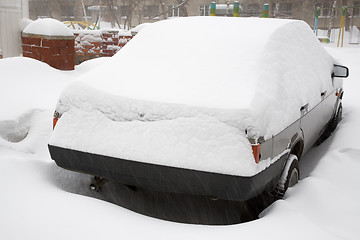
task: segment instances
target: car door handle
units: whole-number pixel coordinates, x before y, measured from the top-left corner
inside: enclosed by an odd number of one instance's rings
[[[323,100],[325,98],[327,91],[325,91],[321,93],[321,99]]]
[[[308,111],[308,103],[304,105],[300,108],[301,114],[303,117]]]

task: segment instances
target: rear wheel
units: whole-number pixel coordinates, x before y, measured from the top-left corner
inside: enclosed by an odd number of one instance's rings
[[[273,192],[273,194],[276,198],[281,199],[283,198],[288,188],[293,186],[298,183],[300,174],[297,155],[291,154],[290,155],[287,161],[277,186]]]
[[[333,120],[332,132],[333,131],[336,129],[336,128],[338,124],[342,119],[342,104],[340,103],[336,114]]]
[[[319,145],[327,139],[337,127],[338,123],[342,120],[342,104],[340,103],[338,107],[337,111],[335,115],[330,122],[325,130],[325,131],[320,137],[317,141],[315,145]]]

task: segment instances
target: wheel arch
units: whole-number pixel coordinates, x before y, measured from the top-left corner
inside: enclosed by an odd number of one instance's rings
[[[301,130],[300,132],[295,134],[291,140],[290,146],[289,150],[290,149],[289,155],[292,154],[296,155],[298,159],[299,160],[300,160],[303,153],[304,147],[304,145],[303,134]]]

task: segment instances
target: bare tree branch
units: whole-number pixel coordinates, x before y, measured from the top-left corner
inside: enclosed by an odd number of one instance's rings
[[[181,8],[182,11],[182,6],[185,10],[185,12],[183,12],[186,17],[188,14],[186,9],[185,6],[189,1],[190,0],[176,0],[180,3],[179,4],[169,9],[168,10],[156,15],[151,17],[152,18],[160,17],[161,16],[166,15],[173,10],[177,8]],[[160,3],[163,4],[165,3]]]

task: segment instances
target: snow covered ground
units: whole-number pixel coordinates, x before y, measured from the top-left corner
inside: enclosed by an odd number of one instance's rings
[[[360,145],[357,141],[360,131],[360,96],[359,92],[360,82],[360,47],[335,48],[330,46],[326,49],[342,63],[350,68],[350,77],[344,81],[345,92],[343,101],[344,117],[334,134],[321,145],[311,150],[302,160],[300,167],[302,178],[298,185],[288,191],[284,200],[277,201],[260,214],[260,219],[251,222],[226,226],[208,226],[174,223],[145,216],[91,196],[96,196],[88,190],[89,176],[70,172],[59,168],[50,158],[47,147],[52,131],[52,116],[56,101],[62,89],[76,77],[100,65],[105,59],[99,59],[88,61],[77,67],[75,71],[65,72],[55,70],[45,64],[30,59],[14,58],[0,60],[0,182],[4,183],[0,195],[0,239],[156,239],[224,239],[228,238],[261,239],[355,239],[359,238],[360,216],[360,192],[358,188],[360,184],[359,162]]]

